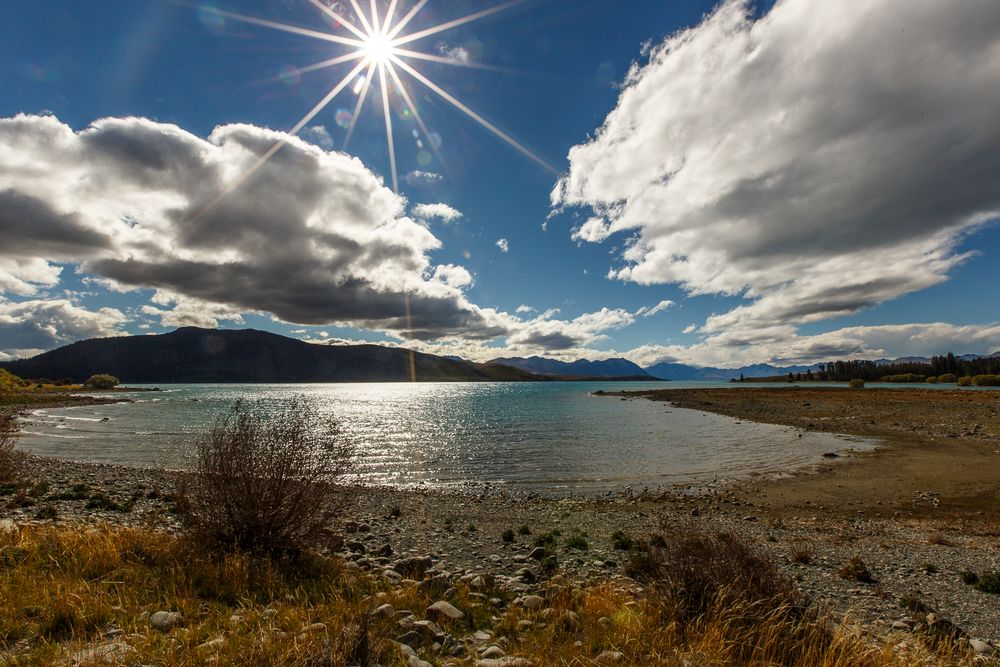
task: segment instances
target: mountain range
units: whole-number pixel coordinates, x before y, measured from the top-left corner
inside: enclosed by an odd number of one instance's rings
[[[579,360],[572,362],[565,362],[536,356],[526,358],[514,357],[492,359],[489,363],[503,365],[542,375],[592,377],[636,377],[641,378],[650,377],[648,372],[633,362],[620,358],[616,358],[599,361]]]
[[[96,373],[110,373],[126,383],[186,383],[219,382],[248,383],[385,381],[518,381],[546,379],[518,369],[497,364],[479,364],[396,348],[373,345],[334,346],[312,344],[267,332],[254,330],[211,330],[192,327],[185,327],[164,335],[129,336],[84,340],[31,358],[0,363],[0,367],[24,378],[69,379],[79,383]]]
[[[68,379],[79,382],[96,373],[109,373],[128,383],[273,382],[426,381],[523,381],[580,379],[611,380],[726,381],[737,378],[760,378],[818,371],[818,365],[775,366],[770,364],[756,364],[730,369],[694,366],[675,362],[663,362],[644,368],[624,358],[566,362],[538,356],[497,358],[483,364],[456,357],[447,357],[376,345],[336,345],[308,343],[269,332],[253,330],[218,330],[184,327],[167,334],[93,339],[77,342],[28,359],[0,362],[0,367],[26,378]],[[877,364],[931,362],[925,356],[875,360]],[[973,360],[981,355],[961,355],[959,360]]]

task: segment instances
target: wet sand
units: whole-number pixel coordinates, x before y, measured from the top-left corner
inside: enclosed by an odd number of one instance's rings
[[[701,410],[754,421],[787,425],[803,429],[881,438],[885,445],[875,451],[853,455],[849,460],[834,459],[814,470],[775,480],[765,480],[739,485],[737,495],[771,516],[914,517],[1000,526],[1000,391],[977,391],[910,389],[789,388],[774,389],[748,388],[659,390],[627,393],[685,408]]]

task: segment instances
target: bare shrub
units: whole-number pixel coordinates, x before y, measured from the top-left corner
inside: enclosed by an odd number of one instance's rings
[[[209,539],[224,548],[278,555],[296,554],[315,544],[325,531],[340,508],[340,494],[335,484],[350,466],[352,454],[335,422],[321,417],[313,404],[300,396],[271,409],[262,402],[239,400],[225,413],[218,417],[213,427],[198,443],[196,471],[181,490],[179,507],[185,523],[199,536]]]
[[[15,443],[20,430],[16,418],[12,415],[0,413],[0,483],[10,483],[20,478],[23,461],[23,454],[15,449]]]
[[[648,544],[631,552],[627,573],[645,583],[660,601],[663,625],[673,625],[683,633],[696,634],[714,623],[723,623],[727,636],[735,638],[731,649],[734,659],[750,658],[760,645],[768,644],[774,652],[793,663],[804,648],[824,643],[830,640],[817,622],[818,614],[805,595],[797,591],[792,581],[782,574],[773,560],[746,542],[725,534],[711,534],[697,529],[666,530],[667,539],[658,545]]]

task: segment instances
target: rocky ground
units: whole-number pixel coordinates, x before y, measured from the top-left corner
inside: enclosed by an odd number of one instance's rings
[[[621,496],[598,499],[545,499],[496,493],[480,495],[356,488],[345,490],[345,511],[328,548],[360,567],[394,579],[412,576],[411,569],[431,566],[453,578],[493,577],[513,592],[530,596],[545,576],[540,558],[555,554],[562,577],[575,581],[620,580],[629,555],[621,536],[642,539],[691,527],[742,536],[769,553],[799,586],[836,613],[848,615],[873,632],[897,632],[905,636],[931,613],[957,624],[987,654],[1000,644],[1000,595],[982,592],[963,582],[962,572],[1000,572],[1000,531],[969,525],[946,527],[929,518],[830,516],[806,512],[797,517],[770,516],[766,508],[744,499],[753,486],[748,483],[708,495]],[[9,523],[123,524],[179,528],[170,497],[177,480],[177,473],[28,457],[28,477],[34,481],[27,492],[0,497],[0,517]],[[840,572],[854,556],[862,560],[872,577],[847,578]]]

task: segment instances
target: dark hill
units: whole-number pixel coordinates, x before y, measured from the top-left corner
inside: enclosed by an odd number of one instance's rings
[[[0,363],[0,367],[22,377],[69,379],[80,383],[94,373],[111,373],[126,383],[181,383],[232,382],[241,383],[379,381],[409,381],[411,377],[411,351],[404,349],[373,345],[341,346],[312,344],[267,332],[252,330],[210,330],[186,327],[164,335],[132,336],[85,340],[27,359]],[[505,366],[481,364],[412,352],[414,376],[419,381],[519,381],[541,379],[531,373]]]

